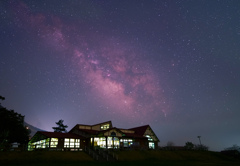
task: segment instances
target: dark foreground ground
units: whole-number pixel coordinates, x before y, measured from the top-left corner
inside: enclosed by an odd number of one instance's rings
[[[236,166],[240,166],[240,159],[228,156],[223,155],[218,152],[211,152],[189,151],[119,151],[115,152],[118,156],[119,160],[115,162],[101,162],[95,161],[89,156],[83,152],[49,152],[37,151],[35,152],[0,152],[0,166],[13,166],[17,165],[22,166],[75,166],[92,166],[96,165],[101,166],[105,165],[124,166],[140,166],[142,165],[147,166],[151,165],[170,166],[229,166],[227,165]]]

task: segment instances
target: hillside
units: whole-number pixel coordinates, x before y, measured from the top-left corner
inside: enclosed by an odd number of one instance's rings
[[[41,129],[40,129],[29,124],[25,122],[24,121],[24,125],[29,128],[31,132],[30,134],[31,138],[37,131],[45,131]]]

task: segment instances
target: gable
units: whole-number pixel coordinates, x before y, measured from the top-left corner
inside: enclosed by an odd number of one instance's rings
[[[108,122],[105,122],[98,124],[92,126],[92,130],[98,130],[96,131],[106,130],[110,128],[112,128],[112,122],[110,121],[106,121]]]
[[[119,129],[113,128],[111,129],[110,129],[106,131],[103,132],[103,136],[114,137],[122,137],[123,134]]]
[[[149,140],[152,139],[152,141],[158,141],[159,143],[159,140],[149,125],[144,134],[145,137],[148,137]]]

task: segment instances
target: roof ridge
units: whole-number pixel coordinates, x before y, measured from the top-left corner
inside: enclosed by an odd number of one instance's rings
[[[130,130],[133,129],[144,127],[146,127],[151,126],[147,124],[147,125],[140,126],[132,128],[130,128]]]
[[[87,124],[77,124],[77,125],[90,126],[92,126],[90,127],[94,126],[106,123],[110,122],[112,124],[111,120],[110,120],[108,121],[107,121],[95,124],[91,125]],[[75,126],[76,126],[76,125],[75,124]]]

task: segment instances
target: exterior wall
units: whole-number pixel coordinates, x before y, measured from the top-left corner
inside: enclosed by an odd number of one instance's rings
[[[82,140],[84,139],[80,139],[80,149],[84,149],[88,146],[88,142],[87,139]]]
[[[74,129],[70,132],[74,134],[75,134],[88,138],[90,137],[90,135],[84,132],[77,129]]]
[[[133,133],[131,134],[135,133],[133,130],[121,129],[120,130],[124,133]]]
[[[148,140],[146,139],[136,139],[136,142],[139,142],[139,147],[136,148],[147,149],[148,149]]]
[[[91,126],[83,125],[79,125],[79,129],[84,129],[91,130],[93,128]]]
[[[101,129],[100,130],[100,125],[96,125],[98,126],[94,126],[93,125],[92,130],[95,130],[100,131]]]
[[[57,148],[62,149],[64,148],[64,139],[63,138],[59,138],[58,141],[58,143]]]
[[[155,149],[158,149],[158,142],[156,140],[154,143]]]
[[[111,129],[113,130],[106,131],[104,134],[104,136],[108,136],[110,137],[113,135],[110,135],[114,132],[116,135],[113,136],[116,137],[122,137],[122,133],[120,133],[115,129]]]

